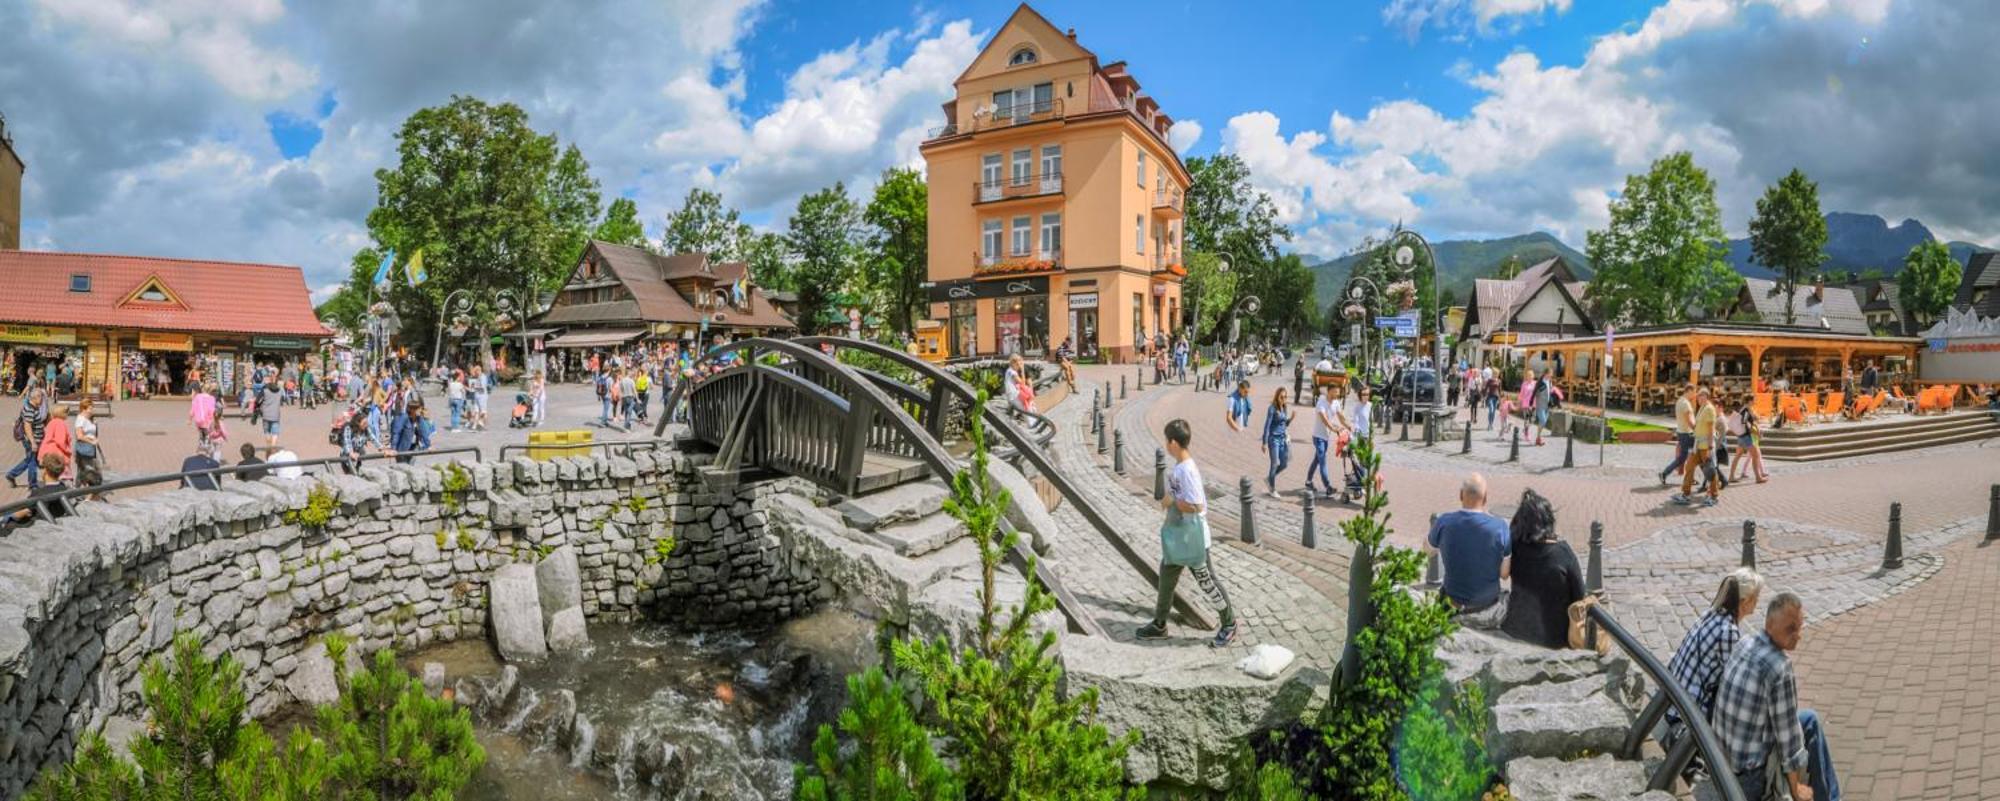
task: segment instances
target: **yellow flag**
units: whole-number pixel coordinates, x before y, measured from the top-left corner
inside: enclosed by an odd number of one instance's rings
[[[406,264],[405,269],[409,284],[413,286],[420,284],[427,278],[423,265],[423,252],[420,247],[413,254]]]

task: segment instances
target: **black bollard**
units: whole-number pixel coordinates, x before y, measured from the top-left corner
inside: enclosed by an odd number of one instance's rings
[[[1882,567],[1884,571],[1900,569],[1903,565],[1902,518],[1901,502],[1892,502],[1890,509],[1888,537],[1886,542]]]
[[[1742,567],[1754,570],[1757,565],[1756,552],[1757,538],[1755,520],[1745,520],[1743,526],[1741,558],[1740,563]]]
[[[1240,525],[1240,537],[1243,542],[1250,543],[1258,542],[1253,507],[1252,486],[1250,478],[1246,476],[1239,479]]]
[[[1110,408],[1112,399],[1111,394],[1110,383],[1108,379],[1104,382],[1103,403],[1103,407],[1107,409]]]
[[[1101,416],[1096,397],[1093,391],[1093,400],[1091,401],[1090,426],[1090,431],[1094,434],[1099,430],[1101,422]]]
[[[1128,396],[1128,383],[1125,377],[1121,375],[1119,393],[1119,398],[1122,400]]]
[[[1156,448],[1155,457],[1155,469],[1153,495],[1156,501],[1164,498],[1165,492],[1165,477],[1167,465],[1166,454],[1162,448]]]
[[[1563,468],[1574,468],[1574,418],[1567,418],[1565,437],[1566,441]]]
[[[1115,473],[1122,476],[1126,474],[1122,430],[1114,430],[1113,435],[1113,460]]]
[[[1588,558],[1586,573],[1586,590],[1593,594],[1601,594],[1603,589],[1602,568],[1603,538],[1603,524],[1599,521],[1593,521],[1590,526]]]
[[[1316,549],[1315,510],[1315,497],[1314,490],[1308,485],[1303,498],[1303,521],[1300,539],[1301,545],[1308,549]]]
[[[1513,435],[1507,462],[1515,462],[1519,461],[1520,436],[1520,428],[1512,428]]]
[[[1143,364],[1135,366],[1135,384],[1138,389],[1143,390],[1144,386],[1144,372],[1145,368]]]
[[[1097,436],[1097,453],[1101,455],[1106,453],[1108,447],[1107,442],[1107,433],[1108,425],[1104,425],[1102,409],[1095,411],[1095,415],[1098,420],[1098,424],[1096,428]]]
[[[1424,421],[1424,447],[1431,447],[1435,445],[1436,437],[1436,416],[1433,414],[1426,417]]]
[[[1461,450],[1461,455],[1470,454],[1472,447],[1472,430],[1473,428],[1472,421],[1468,421],[1464,431],[1464,437]]]
[[[1402,421],[1398,442],[1405,442],[1409,441],[1409,420],[1406,415]]]
[[[1993,484],[1990,489],[1989,508],[1989,516],[1985,538],[1988,541],[2000,540],[2000,484]]]

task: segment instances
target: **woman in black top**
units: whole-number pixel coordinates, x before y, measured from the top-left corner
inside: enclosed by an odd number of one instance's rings
[[[1567,648],[1568,625],[1567,608],[1586,595],[1582,571],[1571,547],[1557,536],[1554,512],[1548,500],[1531,489],[1524,492],[1517,511],[1511,522],[1512,552],[1512,589],[1501,631],[1520,640],[1554,649]]]

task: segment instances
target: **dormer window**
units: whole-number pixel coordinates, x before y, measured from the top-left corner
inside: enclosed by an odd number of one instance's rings
[[[1035,64],[1038,60],[1038,55],[1032,47],[1023,47],[1016,50],[1009,56],[1008,63],[1010,67]]]

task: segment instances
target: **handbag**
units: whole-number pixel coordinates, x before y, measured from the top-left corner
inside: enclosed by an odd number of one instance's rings
[[[1204,564],[1207,559],[1207,540],[1206,521],[1199,515],[1186,515],[1173,505],[1168,507],[1160,532],[1162,547],[1162,563],[1170,565],[1190,566]]]
[[[88,459],[94,459],[98,457],[99,453],[96,444],[89,442],[79,441],[74,444],[74,451],[77,457]]]
[[[1577,650],[1591,650],[1587,645],[1587,617],[1589,609],[1599,603],[1599,597],[1592,595],[1587,595],[1567,608],[1568,623],[1567,640],[1569,648]],[[1595,651],[1601,656],[1609,655],[1611,642],[1609,634],[1599,630]]]

